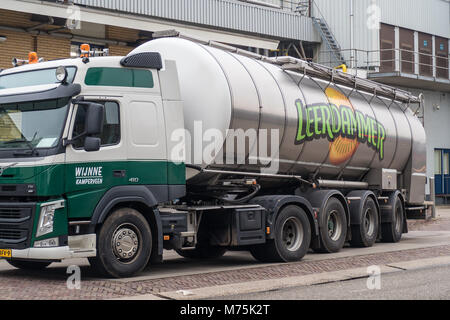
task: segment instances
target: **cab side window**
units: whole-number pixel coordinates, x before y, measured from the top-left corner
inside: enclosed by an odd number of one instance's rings
[[[104,105],[104,120],[103,129],[101,134],[97,136],[101,139],[101,146],[108,146],[115,145],[119,143],[121,138],[120,133],[120,118],[119,107],[118,103],[114,102],[96,102]],[[85,131],[85,127],[86,113],[87,107],[83,105],[78,105],[72,137],[75,137],[81,134]],[[77,139],[73,145],[75,149],[79,149],[83,148],[84,144],[84,138],[80,138],[82,139]]]

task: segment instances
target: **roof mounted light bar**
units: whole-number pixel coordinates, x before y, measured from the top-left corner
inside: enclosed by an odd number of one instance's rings
[[[277,65],[286,71],[291,71],[332,81],[336,83],[374,94],[405,103],[422,103],[422,99],[406,91],[390,86],[382,84],[366,79],[358,77],[315,63],[287,56],[276,57],[272,58],[213,41],[207,41],[191,36],[183,34],[175,30],[167,30],[153,33],[153,38],[159,38],[176,37],[188,40],[237,54],[266,62],[272,64]]]

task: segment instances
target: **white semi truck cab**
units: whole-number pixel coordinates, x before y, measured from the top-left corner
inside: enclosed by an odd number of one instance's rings
[[[32,269],[46,268],[50,263],[77,257],[88,258],[92,266],[105,275],[115,277],[132,276],[150,264],[162,262],[163,249],[173,249],[186,258],[199,259],[219,257],[231,249],[248,250],[260,261],[298,261],[311,249],[323,252],[337,252],[349,241],[353,246],[368,247],[378,240],[396,243],[407,230],[406,217],[424,213],[425,139],[424,128],[408,106],[421,100],[402,91],[398,91],[367,81],[359,83],[352,77],[288,57],[270,59],[211,42],[206,44],[177,36],[150,41],[124,57],[92,57],[86,49],[80,58],[35,63],[4,70],[0,73],[0,256],[17,268]],[[245,148],[244,163],[217,161],[219,156],[195,161],[195,144],[204,137],[193,132],[197,123],[224,134],[219,149],[230,139],[228,129],[277,129],[279,149],[269,161],[276,164],[278,172],[262,172],[269,162],[250,158],[252,146]]]

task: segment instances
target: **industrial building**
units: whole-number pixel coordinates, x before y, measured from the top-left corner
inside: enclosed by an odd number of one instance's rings
[[[207,40],[213,40],[247,49],[268,56],[289,55],[335,67],[345,64],[350,72],[369,79],[411,91],[415,94],[424,93],[424,109],[414,110],[423,120],[427,134],[427,177],[435,179],[434,185],[439,202],[445,201],[445,195],[450,195],[450,143],[448,125],[450,121],[450,88],[449,65],[450,29],[450,1],[446,0],[308,0],[300,1],[260,0],[69,0],[38,1],[34,0],[1,0],[0,5],[0,68],[9,68],[13,57],[26,59],[30,51],[36,51],[39,57],[48,60],[78,56],[80,43],[89,43],[93,49],[109,49],[111,55],[125,55],[138,45],[152,39],[153,32],[174,29]],[[426,191],[430,194],[430,184]]]

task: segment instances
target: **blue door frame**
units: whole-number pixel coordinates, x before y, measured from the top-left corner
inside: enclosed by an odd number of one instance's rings
[[[436,195],[450,195],[450,149],[435,149],[440,152],[440,168],[435,168],[435,191]]]

